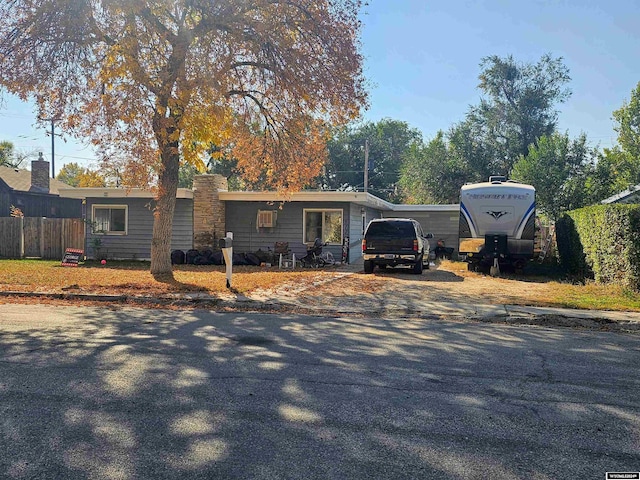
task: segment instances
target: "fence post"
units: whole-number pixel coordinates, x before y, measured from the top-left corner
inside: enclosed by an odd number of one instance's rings
[[[61,251],[62,254],[61,259],[64,255],[64,253],[66,248],[66,244],[65,240],[66,240],[67,219],[63,217],[62,222],[60,235]]]
[[[24,232],[24,217],[20,216],[19,219],[19,256],[21,259],[24,258],[25,243]]]
[[[44,217],[40,217],[39,220],[39,225],[38,229],[39,235],[39,256],[41,259],[44,258],[45,246],[45,234],[44,221]]]

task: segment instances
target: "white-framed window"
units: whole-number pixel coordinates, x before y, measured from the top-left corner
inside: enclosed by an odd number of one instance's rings
[[[93,232],[97,234],[116,235],[126,235],[128,222],[128,205],[92,205],[92,212]]]
[[[276,217],[276,212],[272,210],[258,210],[257,219],[257,228],[271,228],[275,227]]]
[[[331,244],[337,244],[341,245],[343,241],[343,209],[303,209],[303,228],[304,226],[303,237],[305,243],[313,243],[316,238],[320,238],[323,243],[328,242]]]

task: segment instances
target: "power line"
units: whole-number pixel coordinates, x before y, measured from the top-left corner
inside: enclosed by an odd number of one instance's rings
[[[18,118],[31,119],[35,118],[33,116],[29,116],[17,114],[9,113],[4,113],[0,112],[0,116],[4,117],[13,118]]]
[[[82,160],[94,161],[98,161],[98,159],[97,158],[81,157],[69,155],[62,155],[61,159],[66,159],[68,158]]]

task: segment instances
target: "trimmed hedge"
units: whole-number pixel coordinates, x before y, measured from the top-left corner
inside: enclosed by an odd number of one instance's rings
[[[556,231],[559,257],[561,265],[572,275],[582,278],[594,278],[597,282],[619,284],[640,292],[640,205],[610,204],[588,207],[568,212],[556,222]]]

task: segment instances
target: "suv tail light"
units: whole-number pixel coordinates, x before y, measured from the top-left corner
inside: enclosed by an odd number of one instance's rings
[[[415,239],[413,241],[413,249],[416,253],[418,250],[418,241],[419,240]]]
[[[362,239],[362,252],[365,252],[366,248],[366,239]]]

